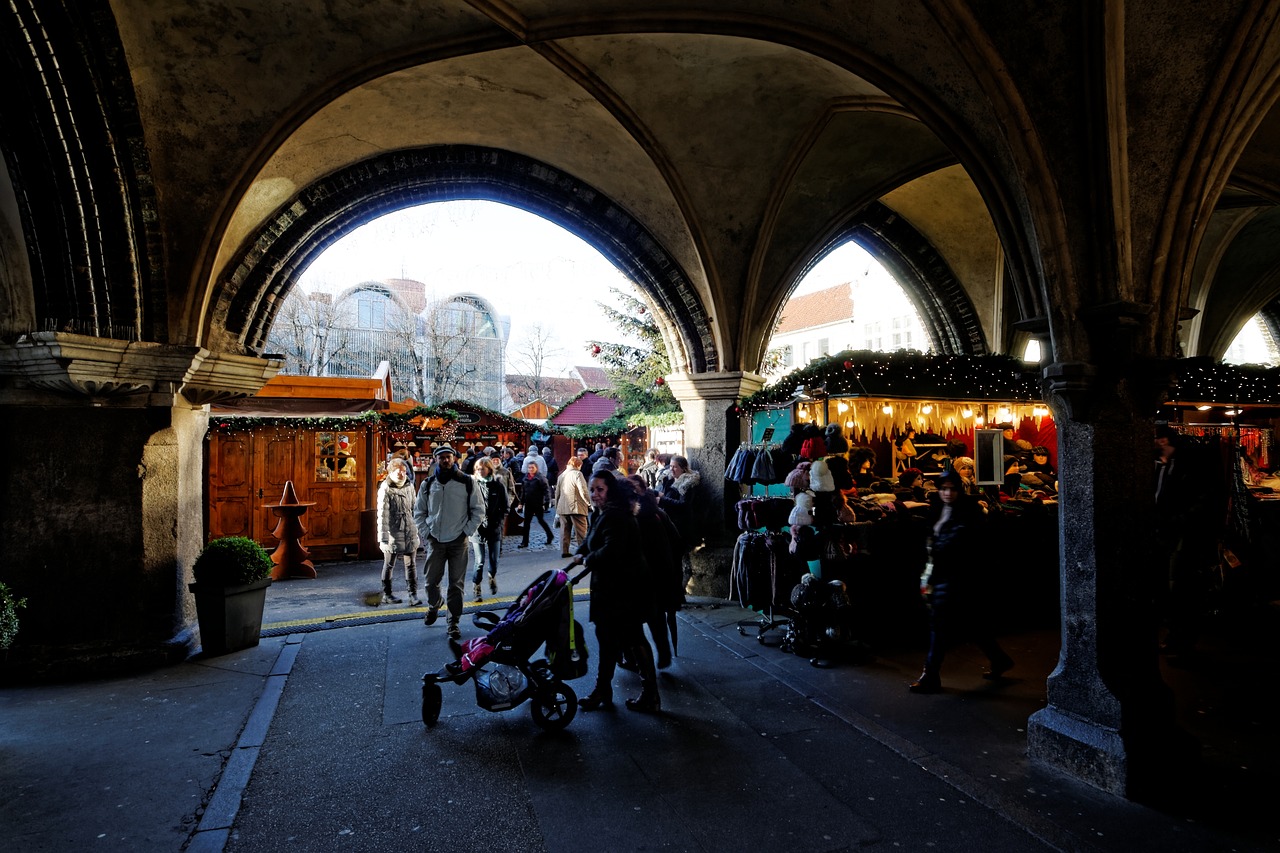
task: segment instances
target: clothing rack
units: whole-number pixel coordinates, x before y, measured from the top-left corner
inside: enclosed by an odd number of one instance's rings
[[[788,534],[784,532],[785,525],[777,523],[760,527],[742,525],[764,520],[777,520],[756,518],[749,512],[740,512],[740,526],[743,530],[735,544],[732,569],[730,575],[730,599],[736,598],[742,606],[761,611],[761,616],[754,619],[739,620],[737,624],[740,635],[746,636],[749,628],[754,628],[757,640],[762,643],[771,630],[791,625],[791,616],[780,613],[785,609],[778,604],[780,577],[780,552],[785,552]],[[740,511],[745,505],[749,511],[756,503],[764,506],[777,502],[778,498],[756,497],[746,498],[739,502]],[[762,588],[767,586],[767,598]]]

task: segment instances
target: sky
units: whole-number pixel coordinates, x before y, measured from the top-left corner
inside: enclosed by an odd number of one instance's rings
[[[600,332],[598,302],[614,304],[610,287],[639,295],[627,278],[593,247],[562,227],[518,208],[485,201],[450,201],[418,206],[387,214],[351,232],[322,253],[300,276],[300,286],[307,291],[338,292],[363,281],[402,278],[425,282],[429,296],[441,297],[460,292],[473,292],[492,302],[499,313],[511,317],[511,330],[507,353],[509,372],[519,372],[518,354],[535,322],[552,332],[555,352],[546,365],[545,375],[564,376],[572,366],[596,364],[585,348],[589,336],[621,341],[621,333]],[[890,303],[883,308],[894,313],[906,297],[887,272],[858,245],[850,242],[831,252],[798,284],[793,296],[851,281]]]
[[[402,278],[425,282],[429,296],[443,297],[460,292],[473,292],[492,302],[499,314],[511,317],[511,331],[507,352],[509,366],[534,322],[553,332],[559,355],[548,362],[547,375],[564,376],[571,366],[595,364],[584,346],[586,337],[599,327],[598,301],[613,304],[610,287],[636,293],[628,279],[593,247],[564,228],[526,211],[492,202],[456,201],[417,206],[379,217],[337,241],[302,273],[299,285],[306,291],[338,292],[362,281]]]

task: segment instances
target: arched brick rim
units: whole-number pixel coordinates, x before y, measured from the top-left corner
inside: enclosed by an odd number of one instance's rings
[[[672,366],[694,372],[717,371],[719,361],[706,311],[683,269],[642,224],[606,195],[571,175],[539,161],[509,151],[468,145],[445,145],[389,152],[345,167],[304,188],[261,227],[248,249],[241,253],[220,285],[210,323],[215,327],[219,323],[247,349],[260,353],[277,309],[300,270],[329,245],[359,225],[385,213],[424,203],[470,199],[501,202],[535,213],[574,232],[607,256],[649,296],[679,335],[684,352],[672,353]]]
[[[932,349],[940,354],[957,355],[982,355],[989,351],[976,310],[964,289],[945,261],[928,240],[902,217],[881,203],[873,202],[831,239],[797,277],[797,282],[832,250],[849,241],[855,241],[872,255],[893,275],[920,312]]]

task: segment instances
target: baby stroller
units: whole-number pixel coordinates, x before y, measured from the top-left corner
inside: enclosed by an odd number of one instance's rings
[[[562,730],[570,724],[577,711],[577,696],[565,681],[583,676],[587,669],[587,653],[581,624],[573,619],[572,587],[587,574],[586,569],[571,581],[565,570],[550,570],[537,577],[513,602],[503,617],[492,611],[475,612],[472,622],[487,635],[463,642],[459,659],[423,676],[422,722],[429,728],[437,723],[442,705],[441,682],[460,684],[473,679],[478,706],[493,713],[508,710],[530,699],[533,721],[546,730]],[[530,658],[545,644],[547,656],[531,662]]]

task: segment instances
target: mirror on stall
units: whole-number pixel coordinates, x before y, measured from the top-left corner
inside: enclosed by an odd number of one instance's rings
[[[999,429],[976,429],[974,439],[974,457],[976,478],[979,485],[1001,485],[1004,480],[1004,461],[1003,432]]]

